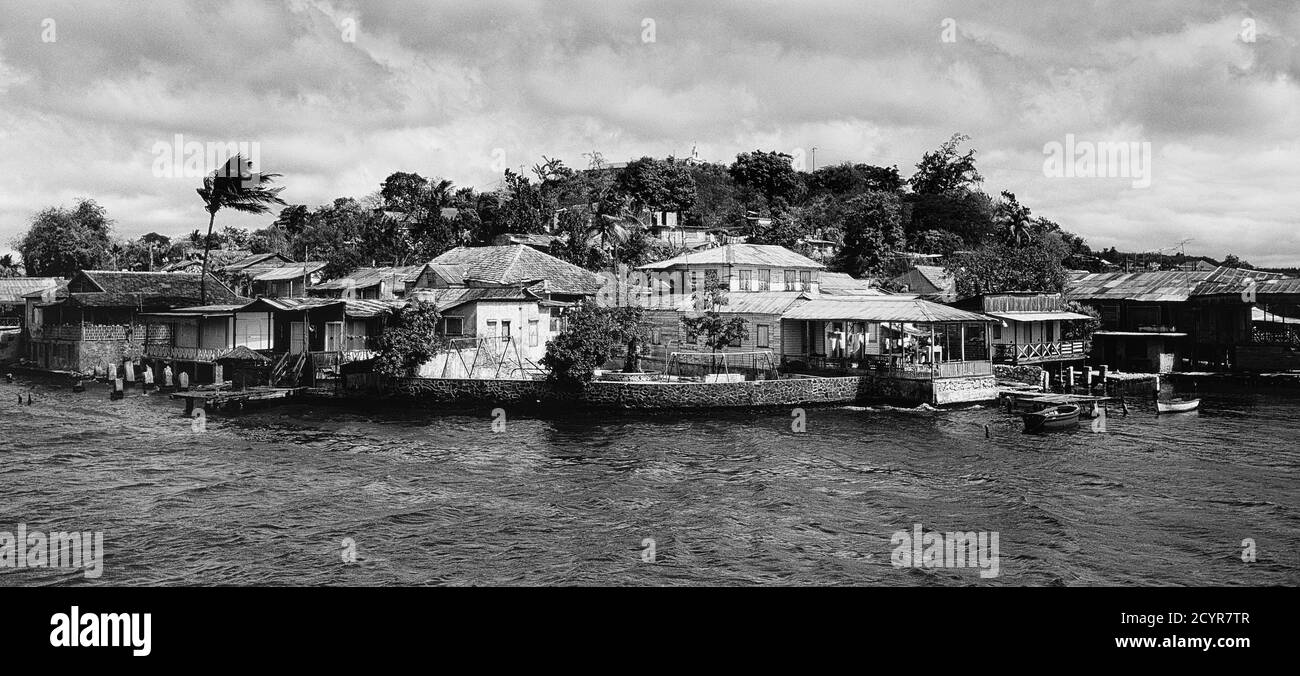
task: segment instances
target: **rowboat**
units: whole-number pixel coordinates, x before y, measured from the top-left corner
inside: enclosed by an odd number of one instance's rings
[[[1165,401],[1156,400],[1157,413],[1169,413],[1186,412],[1196,410],[1200,404],[1200,398],[1195,399],[1173,399]]]
[[[1066,404],[1047,408],[1036,412],[1022,414],[1026,432],[1048,431],[1069,429],[1077,426],[1081,407],[1073,404]]]

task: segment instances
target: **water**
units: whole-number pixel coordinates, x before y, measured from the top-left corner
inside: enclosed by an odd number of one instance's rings
[[[437,414],[407,410],[353,410],[336,405],[294,403],[233,416],[210,415],[205,431],[194,432],[179,403],[156,394],[112,402],[101,385],[79,395],[37,379],[0,387],[0,530],[102,530],[107,551],[102,578],[88,581],[79,570],[0,569],[0,584],[71,585],[773,584],[996,585],[1293,585],[1300,581],[1299,396],[1273,393],[1205,394],[1203,412],[1157,418],[1150,409],[1107,420],[1107,431],[1022,435],[1019,420],[993,408],[943,410],[848,407],[807,409],[806,433],[794,434],[789,411],[552,415],[506,410],[505,431],[494,434],[490,409]],[[1000,538],[1000,575],[981,580],[974,569],[900,569],[890,565],[890,534],[917,524],[943,531],[998,531]],[[1256,540],[1257,562],[1241,561],[1244,538]],[[357,563],[343,563],[345,537],[356,543]],[[654,539],[655,563],[642,562],[645,539]],[[34,392],[32,407],[16,405],[18,393]]]

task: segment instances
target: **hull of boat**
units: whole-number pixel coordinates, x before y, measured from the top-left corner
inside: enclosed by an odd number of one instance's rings
[[[1200,399],[1193,399],[1195,400],[1163,402],[1157,402],[1157,411],[1160,413],[1172,413],[1193,411],[1199,408]]]
[[[1079,421],[1080,407],[1073,405],[1064,405],[1037,412],[1022,414],[1026,431],[1031,432],[1064,430],[1076,427]]]

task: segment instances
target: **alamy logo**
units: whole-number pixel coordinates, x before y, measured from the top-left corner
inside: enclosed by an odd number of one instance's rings
[[[924,532],[922,524],[916,523],[911,533],[902,530],[894,532],[890,541],[895,547],[891,556],[891,563],[896,567],[955,568],[978,567],[982,578],[993,578],[999,575],[999,532]]]
[[[1076,140],[1074,134],[1066,134],[1065,143],[1054,141],[1044,144],[1043,154],[1047,156],[1043,165],[1044,175],[1051,178],[1130,178],[1132,187],[1136,189],[1145,189],[1151,185],[1151,142],[1097,142]]]
[[[84,569],[84,576],[88,579],[96,579],[102,575],[103,541],[103,532],[52,532],[48,534],[40,531],[28,531],[25,523],[18,523],[16,532],[0,531],[0,568],[53,568]]]
[[[151,652],[151,613],[80,613],[79,606],[72,606],[69,613],[57,613],[51,616],[50,623],[54,628],[50,635],[50,645],[56,647],[133,647],[133,656],[148,656]]]

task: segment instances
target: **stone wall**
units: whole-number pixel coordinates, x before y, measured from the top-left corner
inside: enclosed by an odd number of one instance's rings
[[[1036,386],[1041,384],[1043,367],[1034,365],[1026,365],[1014,366],[1002,364],[994,364],[993,369],[995,378],[999,381],[1016,382]]]
[[[353,396],[370,396],[377,387],[384,397],[435,404],[530,404],[579,403],[602,408],[639,409],[709,408],[786,406],[884,401],[911,404],[942,404],[996,399],[996,388],[993,376],[943,379],[936,381],[896,379],[865,375],[824,378],[800,378],[722,383],[593,381],[581,394],[559,391],[541,380],[445,379],[424,378],[382,379],[369,374],[346,375],[344,392]]]

